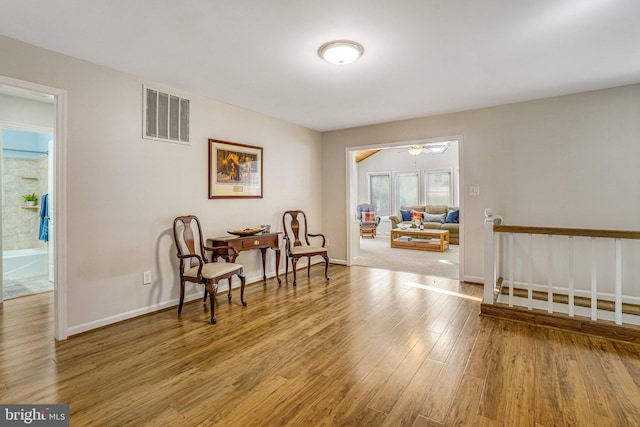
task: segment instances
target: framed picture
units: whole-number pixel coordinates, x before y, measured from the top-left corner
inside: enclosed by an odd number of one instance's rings
[[[263,172],[262,147],[253,146],[218,140],[209,139],[209,199],[224,198],[263,198],[262,182]]]

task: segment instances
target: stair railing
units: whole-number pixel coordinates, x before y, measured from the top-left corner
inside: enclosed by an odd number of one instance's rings
[[[494,216],[488,208],[485,212],[484,235],[484,304],[506,303],[510,307],[517,306],[568,314],[571,318],[576,315],[590,317],[592,321],[601,320],[611,320],[618,324],[640,324],[640,231],[607,230],[503,225],[501,217]]]

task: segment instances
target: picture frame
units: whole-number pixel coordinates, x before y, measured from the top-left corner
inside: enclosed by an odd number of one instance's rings
[[[209,139],[209,199],[246,198],[263,198],[263,147],[248,145],[213,139]]]

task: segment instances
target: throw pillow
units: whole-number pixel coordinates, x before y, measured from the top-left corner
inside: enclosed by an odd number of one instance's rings
[[[424,216],[424,221],[427,222],[433,222],[444,223],[445,219],[445,214],[431,214],[425,213]]]
[[[362,222],[375,222],[376,216],[376,212],[362,212]]]
[[[459,210],[454,210],[456,211],[450,211],[447,216],[445,222],[448,223],[458,223],[459,221]]]
[[[417,220],[422,221],[423,219],[423,213],[421,212],[415,211],[411,211],[411,219],[410,217],[411,222],[415,222]]]
[[[402,221],[411,221],[411,210],[400,210],[401,218],[402,216]]]

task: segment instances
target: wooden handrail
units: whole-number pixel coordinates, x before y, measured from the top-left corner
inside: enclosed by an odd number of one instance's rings
[[[640,231],[612,230],[585,229],[573,228],[540,227],[532,226],[522,226],[500,225],[494,224],[493,228],[494,232],[520,233],[525,234],[563,235],[571,236],[594,237],[629,239],[640,239]]]

